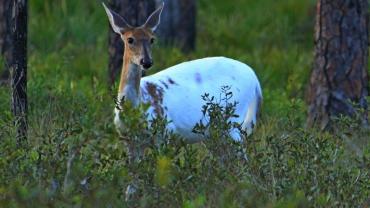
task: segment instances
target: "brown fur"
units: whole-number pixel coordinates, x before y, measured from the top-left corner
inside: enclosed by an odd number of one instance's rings
[[[169,87],[167,83],[166,84],[163,80],[159,81],[163,84],[166,89],[170,88]]]
[[[177,85],[177,83],[173,80],[170,78],[168,80],[169,84],[173,85]]]
[[[202,78],[200,74],[198,73],[195,74],[195,79],[196,83],[201,84],[202,82]]]
[[[160,87],[153,83],[148,82],[145,87],[148,93],[151,97],[151,103],[154,108],[155,113],[160,116],[162,116],[164,112],[163,111],[162,105],[163,103],[163,88]]]
[[[127,79],[129,71],[129,67],[130,63],[137,64],[135,65],[140,65],[140,60],[146,55],[151,56],[150,49],[151,39],[155,37],[153,33],[150,29],[142,27],[138,28],[133,28],[126,31],[121,35],[125,47],[123,60],[124,60],[121,76],[119,88],[119,92],[122,92],[127,83]],[[137,81],[136,79],[137,86],[134,87],[139,93],[140,83],[140,78],[139,76]],[[134,38],[134,43],[129,45],[128,40],[129,38]]]

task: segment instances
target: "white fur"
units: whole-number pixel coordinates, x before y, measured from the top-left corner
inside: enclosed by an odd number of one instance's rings
[[[211,57],[182,63],[169,68],[153,75],[142,78],[140,84],[141,88],[140,101],[152,103],[154,99],[150,96],[146,87],[148,83],[154,84],[163,91],[163,101],[161,106],[170,123],[168,129],[173,131],[179,134],[189,142],[197,142],[203,139],[200,135],[194,134],[192,130],[196,123],[203,119],[201,108],[206,103],[202,100],[201,96],[207,93],[219,100],[222,86],[230,86],[233,96],[230,102],[237,101],[236,114],[240,116],[232,120],[241,124],[244,129],[250,134],[256,122],[258,110],[258,106],[262,98],[262,93],[258,79],[252,69],[245,64],[232,59],[221,57]],[[241,137],[238,131],[235,129],[229,133],[235,141],[240,141]],[[118,115],[120,111],[116,110],[115,124],[118,129],[123,128]],[[148,111],[149,115],[149,119],[156,115],[154,106],[151,106]]]

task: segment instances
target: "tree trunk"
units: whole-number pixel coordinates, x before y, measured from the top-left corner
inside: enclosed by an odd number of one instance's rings
[[[139,26],[145,23],[148,16],[156,9],[154,0],[111,0],[109,5],[111,9],[121,15],[130,25],[135,26]],[[123,43],[119,35],[117,34],[110,28],[109,31],[109,84],[113,85],[120,72],[122,67],[124,47]]]
[[[0,54],[3,61],[4,61],[0,71],[0,84],[5,83],[7,83],[9,78],[9,64],[5,61],[11,59],[11,39],[10,32],[11,34],[10,27],[10,4],[11,0],[2,0],[0,3]]]
[[[368,94],[368,76],[367,72],[369,39],[368,28],[368,4],[367,0],[318,0],[315,33],[315,60],[308,91],[308,100],[309,104],[308,115],[308,126],[312,127],[317,125],[323,129],[330,127],[332,117],[342,115],[352,116],[359,115],[364,123],[367,123],[367,104],[366,97]],[[366,113],[358,114],[360,112],[356,106],[365,110]],[[357,104],[354,107],[353,103]]]
[[[196,0],[164,0],[165,6],[161,18],[161,22],[157,31],[158,37],[162,42],[180,47],[185,52],[189,52],[195,48],[196,32]],[[130,24],[134,26],[139,26],[145,23],[146,20],[153,11],[160,6],[163,1],[161,0],[111,0],[110,8],[125,18],[128,22]],[[124,48],[123,43],[118,35],[116,34],[110,29],[109,36],[109,84],[112,86],[122,67],[122,61]]]
[[[161,19],[161,23],[158,28],[158,33],[160,38],[163,42],[177,46],[181,48],[185,52],[189,52],[195,49],[196,33],[196,0],[164,0],[165,4]],[[162,0],[157,0],[157,4],[161,4]]]
[[[27,137],[27,21],[28,17],[27,8],[27,0],[17,0],[12,3],[10,12],[11,16],[11,24],[12,58],[6,62],[10,63],[12,94],[12,111],[15,117],[15,123],[17,127],[17,140],[19,144],[23,143]]]

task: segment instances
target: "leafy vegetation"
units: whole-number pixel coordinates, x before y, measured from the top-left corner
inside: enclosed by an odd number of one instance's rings
[[[183,61],[200,57],[223,55],[243,61],[254,68],[261,81],[264,92],[263,108],[256,132],[242,143],[234,143],[225,133],[233,124],[221,119],[233,117],[233,103],[223,106],[205,95],[209,102],[203,111],[211,115],[209,124],[198,124],[195,129],[199,134],[210,132],[207,140],[200,144],[186,144],[177,136],[165,130],[166,120],[157,119],[148,124],[144,120],[145,105],[138,109],[124,106],[125,113],[122,117],[127,129],[120,138],[116,132],[113,124],[114,92],[109,91],[106,84],[107,66],[107,19],[98,1],[34,0],[30,2],[29,71],[28,83],[29,105],[29,141],[25,147],[17,146],[10,108],[9,88],[0,87],[0,207],[119,207],[126,206],[155,207],[336,207],[358,207],[368,203],[370,194],[370,147],[368,141],[369,129],[363,128],[357,119],[337,118],[338,130],[330,133],[305,128],[306,108],[304,101],[304,92],[312,63],[314,8],[315,1],[234,0],[229,2],[220,0],[199,0],[197,51],[185,55],[176,49],[158,45],[153,53],[156,64],[153,73],[167,67]],[[142,145],[147,148],[133,161],[126,151],[129,141],[135,146]],[[138,189],[132,201],[125,202],[126,187],[131,184]]]

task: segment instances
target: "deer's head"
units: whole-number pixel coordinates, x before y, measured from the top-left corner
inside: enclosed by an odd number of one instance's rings
[[[140,66],[145,70],[150,68],[153,64],[153,60],[151,54],[151,46],[155,40],[154,32],[158,26],[160,22],[160,16],[162,12],[164,4],[156,10],[151,14],[143,25],[139,27],[134,27],[128,24],[126,20],[118,14],[111,10],[106,7],[104,3],[103,4],[109,19],[112,29],[121,36],[125,46],[125,58],[129,59],[130,62]]]

